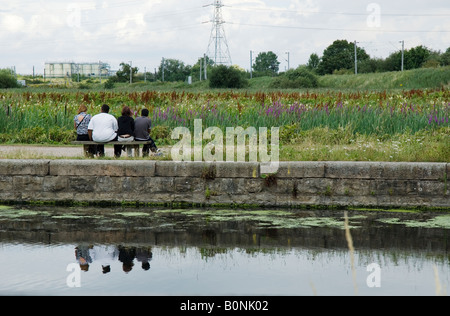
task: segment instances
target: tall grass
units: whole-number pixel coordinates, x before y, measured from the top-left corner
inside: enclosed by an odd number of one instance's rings
[[[442,87],[447,87],[450,83],[450,66],[437,68],[425,68],[403,71],[405,72],[392,72],[351,75],[328,75],[319,77],[319,86],[330,89],[345,89],[343,90],[354,89],[382,90],[391,89],[418,89]]]
[[[110,105],[112,114],[119,117],[123,106],[128,104],[138,115],[142,108],[149,108],[154,127],[162,127],[166,134],[160,136],[168,138],[168,132],[174,128],[182,126],[189,127],[193,132],[195,119],[203,119],[203,127],[219,127],[225,132],[227,127],[273,127],[281,127],[281,143],[293,143],[303,132],[325,128],[329,131],[327,136],[333,139],[334,131],[343,130],[350,135],[374,135],[383,139],[404,133],[413,134],[424,130],[427,131],[449,126],[450,104],[450,91],[445,89],[433,90],[409,90],[393,92],[379,91],[368,92],[354,91],[345,92],[335,91],[297,91],[283,92],[213,91],[209,90],[201,93],[172,91],[118,91],[81,91],[11,92],[0,92],[0,140],[4,142],[42,143],[63,141],[68,143],[73,134],[73,118],[80,104],[86,104],[91,115],[99,113],[101,104],[106,103]]]
[[[257,104],[243,108],[215,104],[189,109],[177,107],[155,108],[152,112],[151,117],[155,125],[160,125],[172,128],[179,126],[186,126],[193,130],[193,119],[202,119],[204,126],[215,126],[224,130],[228,127],[240,126],[245,127],[251,126],[256,128],[263,127],[283,127],[288,128],[281,133],[294,134],[317,128],[324,127],[334,130],[341,128],[349,128],[352,132],[367,135],[391,135],[408,132],[412,133],[444,126],[449,126],[450,103],[445,106],[404,104],[399,107],[384,105],[378,106],[344,106],[341,102],[334,107],[324,106],[318,106],[312,107],[301,103],[283,104],[278,101],[268,105]]]

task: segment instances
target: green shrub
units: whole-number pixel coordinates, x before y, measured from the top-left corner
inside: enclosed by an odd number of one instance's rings
[[[85,83],[80,83],[82,84],[79,84],[78,88],[81,89],[87,90],[91,88],[91,87],[90,85]]]
[[[0,88],[3,89],[12,88],[16,88],[20,87],[20,86],[17,81],[17,80],[10,70],[6,69],[0,69]]]
[[[305,67],[298,67],[297,69],[293,69],[289,70],[285,73],[277,78],[271,83],[270,88],[285,89],[313,88],[318,87],[318,80],[317,76]]]
[[[48,140],[53,143],[57,143],[68,144],[76,139],[76,131],[74,130],[68,130],[62,129],[58,127],[53,127],[49,129],[48,134]]]
[[[115,86],[115,79],[109,78],[104,84],[104,88],[107,89],[113,89]]]
[[[31,128],[25,128],[17,132],[13,137],[12,141],[15,143],[31,144],[38,143],[46,143],[47,140],[46,133],[45,129],[41,127],[33,127]]]
[[[6,142],[26,144],[46,144],[50,143],[57,144],[68,144],[76,139],[76,131],[72,130],[62,129],[58,127],[52,127],[47,130],[42,127],[32,127],[30,128],[25,128],[10,135],[4,134],[0,139],[5,138],[4,141]]]
[[[151,136],[154,140],[156,142],[159,144],[163,144],[167,143],[170,139],[171,133],[171,131],[168,126],[164,126],[160,125],[152,128]]]
[[[234,67],[229,67],[224,65],[220,65],[214,67],[211,72],[210,79],[210,88],[244,88],[248,86],[248,81],[245,77],[246,73]]]

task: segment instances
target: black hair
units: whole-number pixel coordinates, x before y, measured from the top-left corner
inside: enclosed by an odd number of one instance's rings
[[[149,110],[148,109],[144,109],[141,111],[141,115],[145,117],[148,117],[149,113]]]
[[[105,113],[109,113],[110,108],[109,107],[107,104],[103,104],[101,108],[102,112]]]

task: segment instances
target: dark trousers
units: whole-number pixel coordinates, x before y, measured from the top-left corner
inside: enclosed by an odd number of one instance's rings
[[[145,144],[143,147],[143,156],[148,156],[150,150],[153,152],[157,152],[158,149],[154,141],[150,136],[148,139],[137,139],[135,140],[144,141],[148,141],[152,142],[149,144]]]
[[[120,158],[121,157],[121,153],[123,146],[124,145],[114,145],[114,155],[116,158]]]
[[[90,156],[94,156],[97,152],[97,146],[95,145],[89,145],[88,148],[88,153]],[[85,134],[86,135],[77,135],[77,141],[90,141],[89,135]]]
[[[105,155],[105,150],[104,145],[96,145],[97,149],[96,152],[99,156],[100,157],[104,157]],[[116,149],[116,145],[114,145],[114,153],[115,157],[120,157],[120,150]],[[117,141],[118,139],[117,135],[115,138],[110,141]],[[118,146],[121,147],[121,145]]]

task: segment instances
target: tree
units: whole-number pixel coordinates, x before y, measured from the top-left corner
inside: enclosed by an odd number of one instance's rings
[[[1,89],[8,88],[16,88],[20,87],[16,79],[11,70],[7,69],[0,69],[0,87]]]
[[[404,70],[409,70],[419,68],[421,68],[430,57],[432,53],[429,49],[423,46],[418,46],[409,50],[405,50],[404,55]],[[386,71],[401,71],[401,65],[402,53],[401,51],[397,51],[388,56],[385,60],[383,70]]]
[[[278,56],[274,53],[271,51],[267,52],[265,52],[259,53],[255,60],[255,62],[253,66],[253,70],[255,75],[255,77],[262,76],[273,76],[277,74],[279,70],[280,61],[279,63],[278,60]]]
[[[335,70],[348,69],[354,69],[355,59],[355,44],[349,42],[345,40],[336,40],[333,44],[327,47],[324,51],[322,59],[317,68],[317,72],[322,75],[328,74],[332,74]],[[357,47],[357,58],[359,62],[363,61],[370,58],[369,56],[363,48]]]
[[[276,78],[274,80],[270,86],[270,88],[283,89],[290,89],[313,88],[318,87],[318,80],[316,75],[306,66],[300,66],[296,69],[291,69],[287,71],[283,74]]]
[[[447,48],[446,52],[441,55],[441,65],[444,66],[449,66],[450,64],[450,47],[448,48]]]
[[[400,51],[390,54],[384,61],[383,66],[383,71],[399,71],[401,70],[401,66],[402,52]]]
[[[317,69],[320,63],[320,58],[316,53],[312,53],[314,54],[311,54],[307,64],[307,68],[314,71]]]
[[[358,72],[361,73],[368,73],[383,72],[384,60],[380,58],[369,58],[359,63],[358,68]]]
[[[159,67],[159,71],[158,76],[162,81],[164,73],[164,81],[173,82],[181,81],[185,81],[188,76],[190,75],[191,71],[191,66],[186,66],[182,61],[175,59],[164,59],[161,63]]]
[[[190,74],[195,80],[200,79],[200,71],[202,71],[202,80],[205,80],[204,74],[205,70],[204,68],[205,66],[205,61],[203,57],[198,59],[197,63],[191,67],[191,71]],[[214,66],[214,61],[206,55],[206,59],[207,73],[208,74],[210,69]]]
[[[430,49],[421,45],[408,50],[405,54],[405,69],[412,69],[421,68],[427,60],[430,57],[431,53]]]
[[[122,62],[120,65],[121,67],[121,69],[117,71],[115,80],[118,82],[130,82],[130,71],[131,65]],[[131,70],[132,80],[133,78],[132,82],[134,82],[135,75],[137,74],[138,70],[138,68],[137,67],[133,67]]]
[[[245,77],[246,73],[233,66],[229,67],[224,65],[220,65],[212,68],[210,78],[210,88],[243,88],[248,86],[248,81]]]

